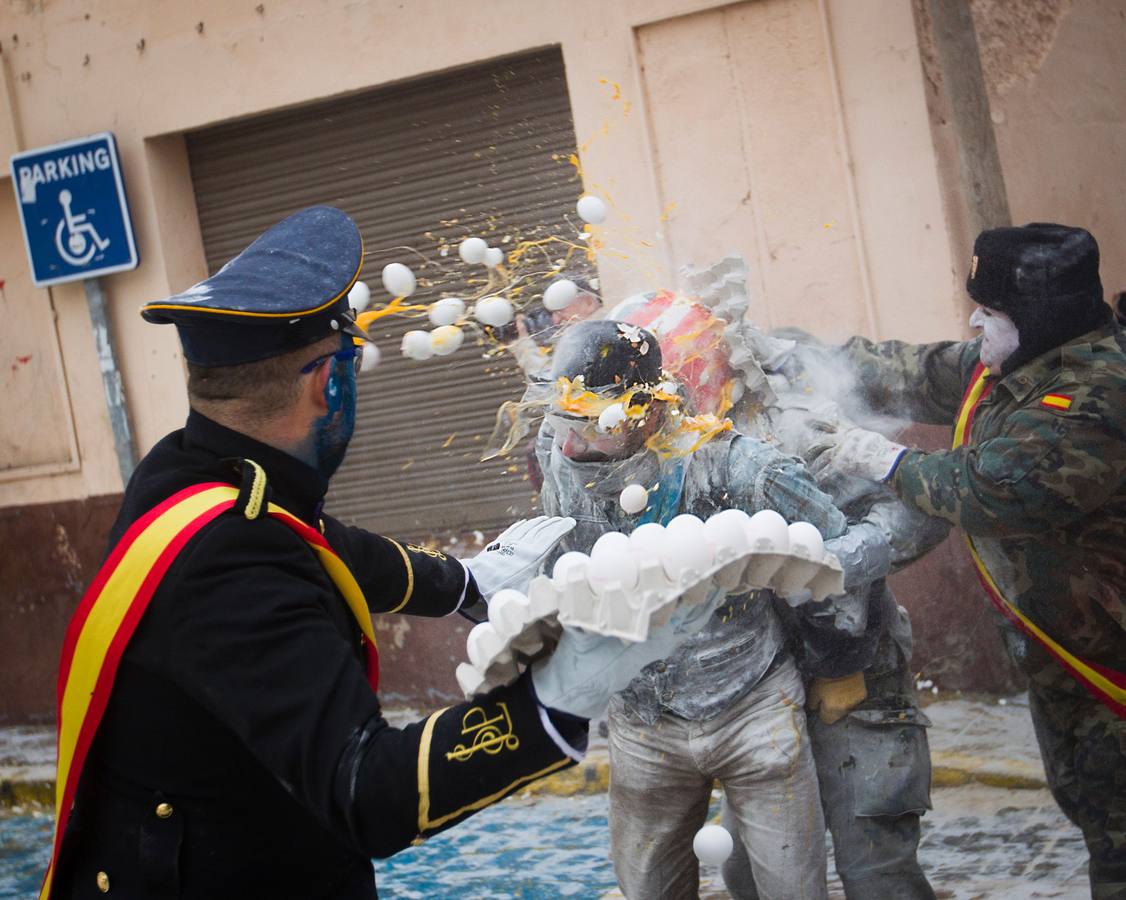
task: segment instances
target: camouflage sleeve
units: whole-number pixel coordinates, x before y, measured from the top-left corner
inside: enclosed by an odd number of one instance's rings
[[[1042,407],[1037,400],[1008,417],[1002,433],[979,444],[930,454],[914,450],[904,456],[893,477],[893,485],[905,502],[928,514],[945,518],[969,534],[996,537],[1042,533],[1047,529],[1061,529],[1108,501],[1126,475],[1126,415],[1119,403],[1102,406],[1102,415],[1088,403],[1077,403],[1067,412]]]
[[[875,343],[861,337],[853,337],[840,348],[840,352],[852,371],[863,398],[875,411],[889,415],[907,417],[921,424],[949,425],[956,416],[965,387],[979,355],[980,340],[913,345],[898,341]]]

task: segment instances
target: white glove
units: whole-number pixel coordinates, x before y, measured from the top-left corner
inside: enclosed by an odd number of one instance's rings
[[[884,437],[877,433],[854,426],[827,434],[810,447],[806,454],[807,466],[820,482],[842,476],[855,476],[882,483],[887,481],[907,448]]]
[[[644,666],[670,655],[679,643],[698,632],[705,624],[726,595],[723,589],[715,588],[704,602],[693,604],[681,603],[664,625],[654,631],[642,642],[626,642],[616,637],[594,634],[566,626],[552,655],[532,665],[532,680],[537,698],[542,705],[588,719],[595,718],[605,710],[612,694],[625,688]]]
[[[472,574],[481,593],[487,598],[505,587],[526,591],[529,582],[537,573],[544,560],[563,537],[575,527],[575,519],[568,517],[539,516],[531,519],[518,521],[505,530],[478,555],[464,562]]]

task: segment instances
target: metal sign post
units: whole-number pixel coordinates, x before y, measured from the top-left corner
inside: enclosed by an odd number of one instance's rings
[[[127,485],[136,464],[130,424],[121,375],[117,367],[110,330],[105,295],[100,277],[83,280],[95,340],[105,396],[123,485]]]
[[[139,261],[115,138],[108,132],[15,154],[11,159],[11,172],[34,283],[42,287],[81,279],[84,283],[118,461],[124,483],[129,482],[135,463],[127,406],[113,347],[104,290],[99,276],[135,268]]]

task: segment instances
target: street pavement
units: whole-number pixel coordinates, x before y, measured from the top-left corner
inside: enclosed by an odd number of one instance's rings
[[[1060,813],[1046,789],[1024,698],[964,698],[949,696],[928,704],[927,712],[935,722],[930,735],[935,773],[934,810],[924,818],[920,860],[941,899],[992,898],[1078,900],[1089,896],[1086,879],[1086,853],[1079,833]],[[595,727],[585,763],[477,815],[467,823],[375,865],[382,898],[619,898],[608,856],[606,743]],[[34,897],[48,856],[51,814],[40,802],[51,797],[53,770],[53,731],[48,728],[0,728],[0,897]],[[727,897],[717,869],[704,867],[701,880],[701,898]],[[388,716],[397,724],[416,718],[411,710],[396,710]],[[843,898],[837,878],[830,872],[830,897]],[[718,812],[718,791],[712,813]]]

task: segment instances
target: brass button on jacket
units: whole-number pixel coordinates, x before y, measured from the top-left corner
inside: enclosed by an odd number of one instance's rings
[[[99,891],[103,893],[108,893],[110,889],[110,883],[108,874],[103,871],[99,871],[96,876],[96,884]]]
[[[162,819],[168,819],[173,813],[173,809],[172,805],[166,802],[162,802],[155,807],[155,812],[158,817]]]

